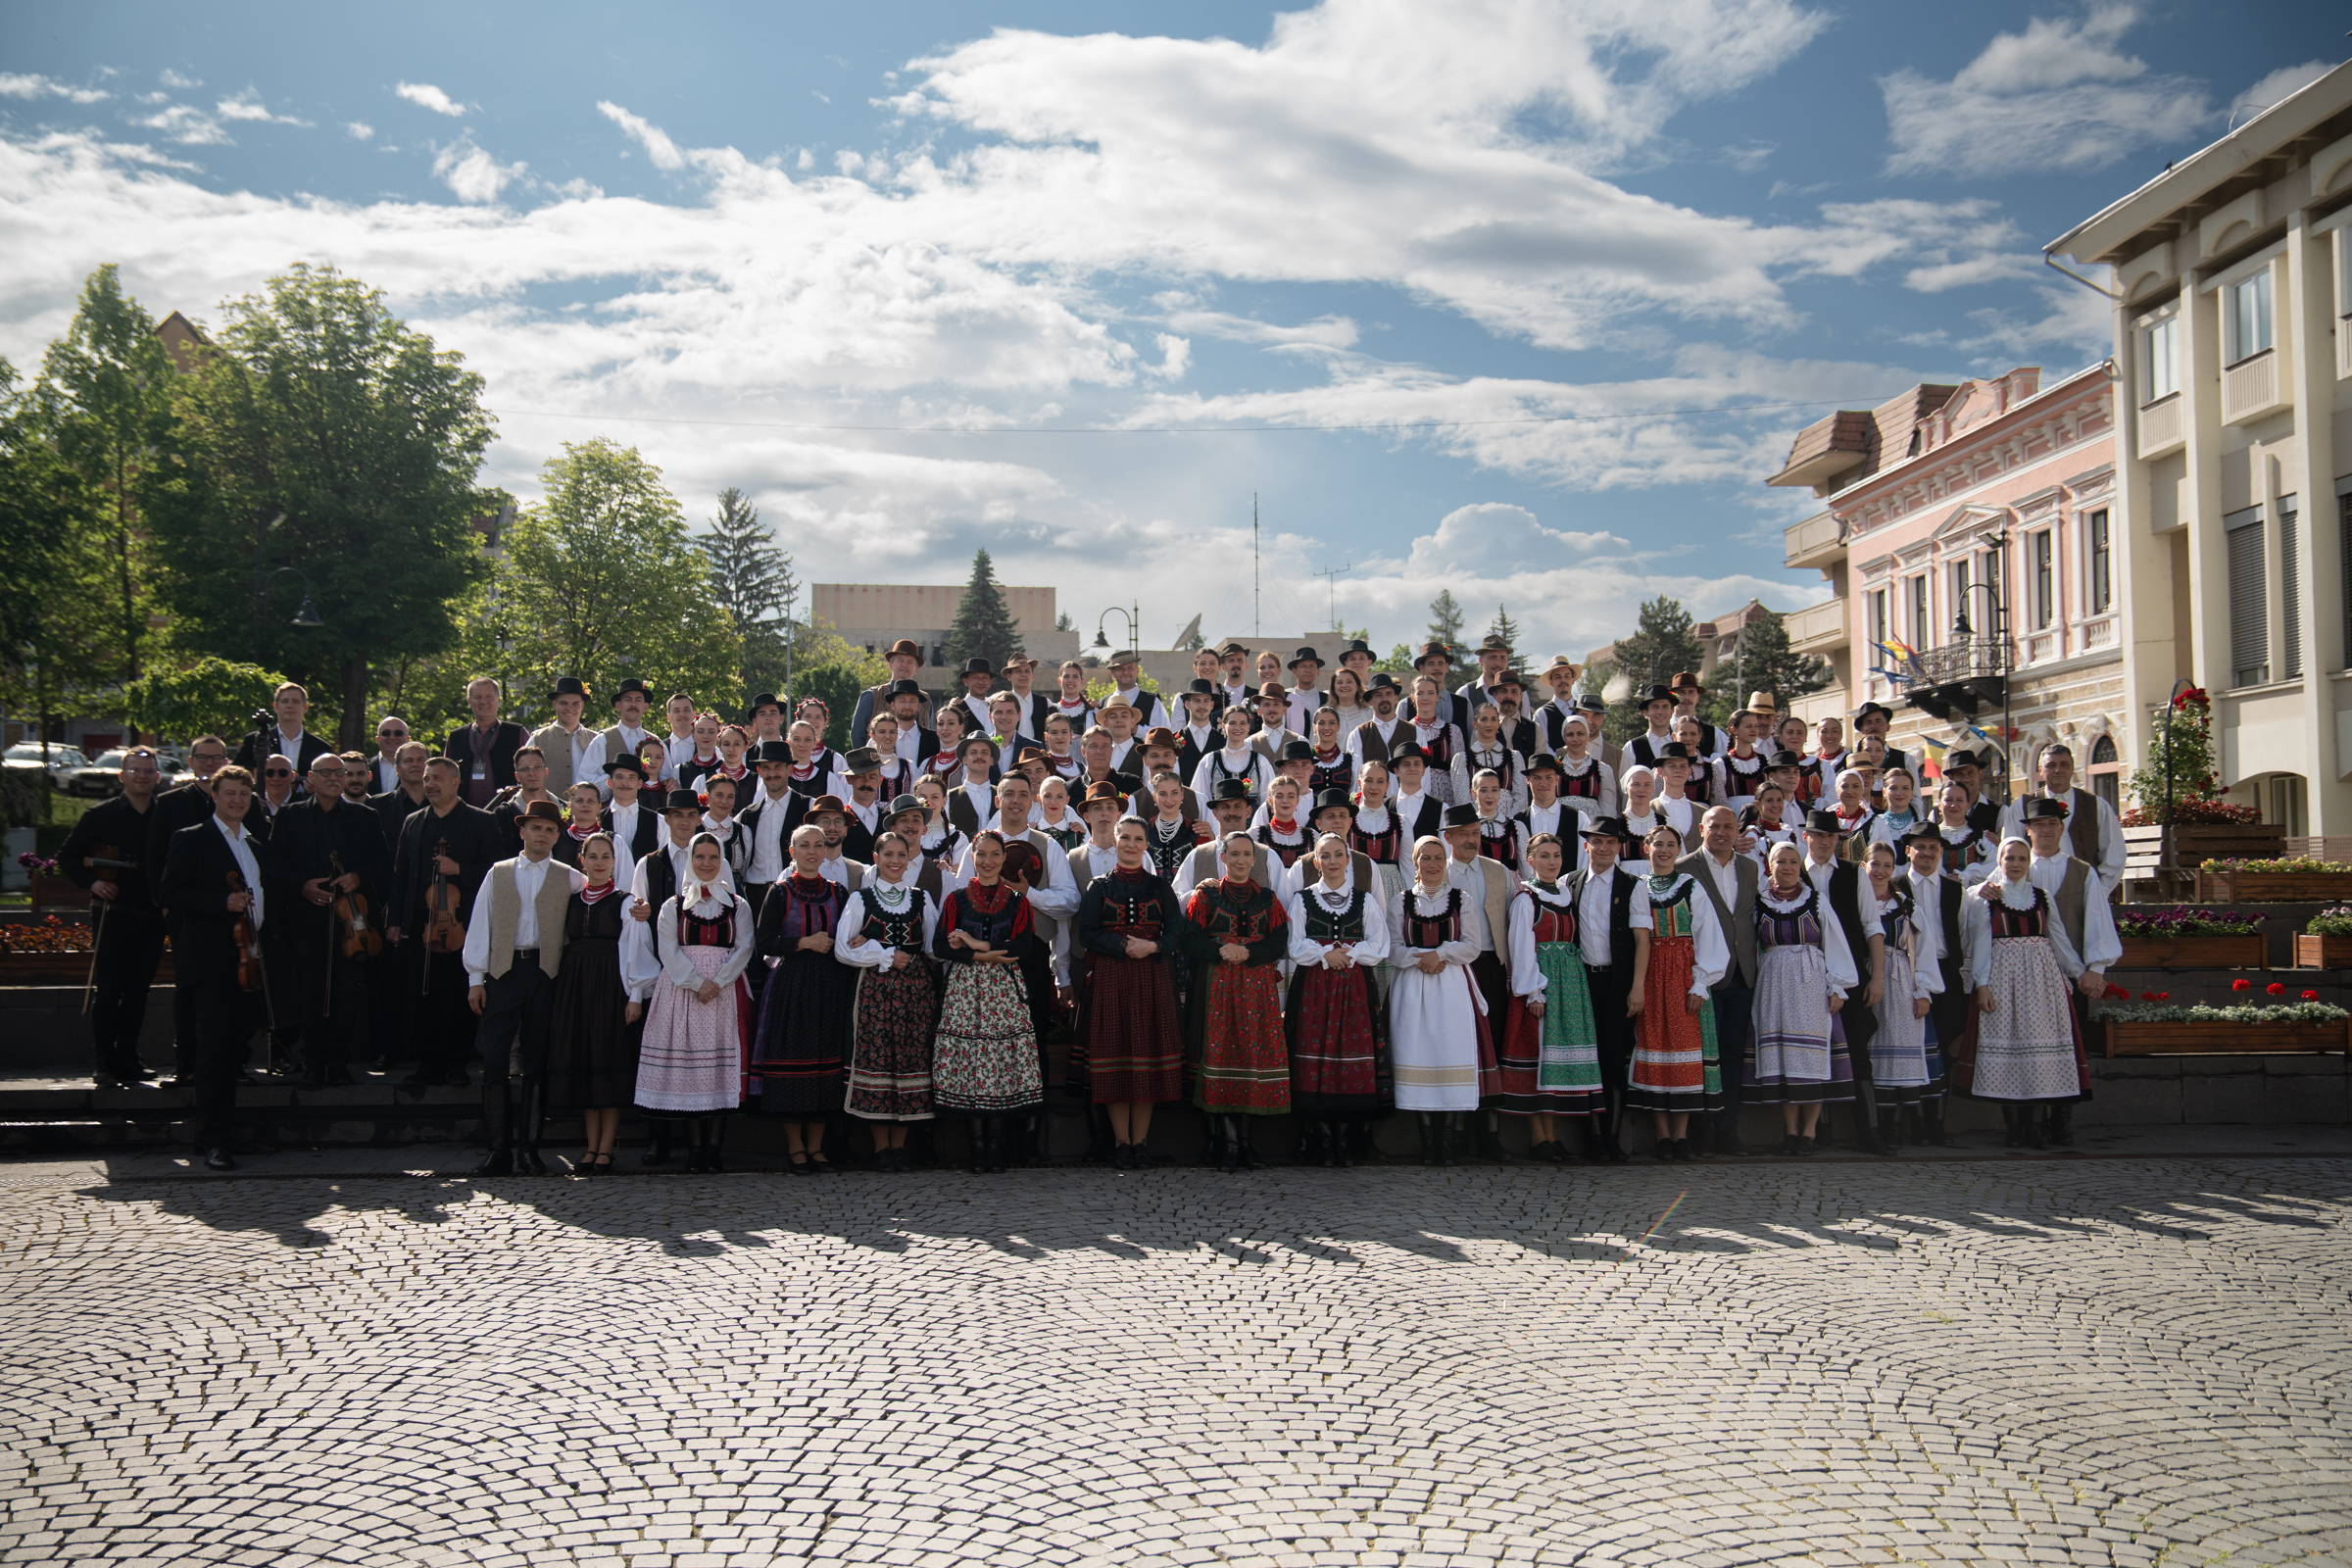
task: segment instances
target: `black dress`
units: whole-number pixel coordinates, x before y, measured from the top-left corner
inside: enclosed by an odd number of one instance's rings
[[[566,907],[564,949],[551,1002],[545,1084],[547,1106],[557,1109],[594,1109],[622,1107],[633,1103],[642,1024],[625,1023],[627,996],[620,972],[619,946],[629,900],[617,890],[591,904],[574,892]]]

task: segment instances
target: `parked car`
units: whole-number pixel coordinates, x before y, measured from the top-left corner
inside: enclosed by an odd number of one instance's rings
[[[61,745],[51,745],[45,749],[38,743],[21,743],[0,754],[0,765],[12,770],[47,768],[51,780],[61,789],[66,789],[74,771],[90,766],[88,759],[76,748]]]
[[[72,770],[63,786],[66,793],[78,796],[105,796],[119,793],[121,789],[120,769],[126,755],[126,749],[118,748],[105,753],[87,765]],[[170,758],[160,758],[159,762],[163,788],[170,788],[183,770],[179,761]]]

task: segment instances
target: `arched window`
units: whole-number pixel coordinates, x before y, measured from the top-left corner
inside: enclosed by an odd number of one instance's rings
[[[2111,736],[2101,733],[2093,743],[2086,771],[2089,779],[2089,788],[2096,797],[2120,811],[2120,785],[2121,769],[2118,750]]]

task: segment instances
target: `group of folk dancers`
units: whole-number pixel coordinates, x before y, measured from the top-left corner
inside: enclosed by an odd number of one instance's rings
[[[276,862],[268,829],[289,800],[199,781],[222,820],[171,826],[156,902],[184,923],[239,914],[213,890],[212,833],[256,874],[314,905],[351,880],[381,879],[389,939],[416,936],[428,886],[458,890],[464,952],[421,959],[422,1018],[439,1026],[415,1082],[448,1081],[466,1045],[483,1060],[489,1172],[543,1169],[538,1130],[556,1110],[583,1115],[587,1172],[610,1170],[623,1109],[654,1118],[649,1160],[716,1170],[724,1119],[745,1109],[781,1121],[793,1171],[831,1170],[826,1129],[844,1115],[866,1126],[875,1166],[905,1166],[910,1127],[963,1118],[974,1171],[1039,1157],[1038,1116],[1057,1090],[1093,1105],[1099,1155],[1121,1169],[1145,1164],[1155,1107],[1185,1100],[1207,1117],[1212,1161],[1253,1168],[1258,1117],[1297,1117],[1303,1158],[1339,1166],[1369,1156],[1375,1121],[1414,1112],[1424,1160],[1499,1155],[1501,1117],[1524,1117],[1538,1157],[1620,1160],[1641,1118],[1660,1158],[1741,1152],[1740,1105],[1779,1105],[1787,1153],[1817,1148],[1824,1106],[1853,1102],[1864,1148],[1941,1141],[1948,1093],[2000,1102],[2013,1146],[2069,1141],[2071,1103],[2086,1095],[2082,1006],[2120,951],[2107,904],[2113,810],[2073,785],[2065,747],[2040,758],[2044,795],[1998,808],[1978,794],[1979,759],[1955,749],[1932,802],[1910,760],[1885,744],[1886,709],[1865,705],[1850,752],[1834,717],[1813,737],[1758,693],[1720,729],[1693,716],[1695,676],[1644,694],[1645,732],[1612,748],[1566,660],[1544,672],[1555,698],[1528,713],[1506,649],[1482,648],[1480,677],[1450,693],[1434,644],[1406,689],[1352,644],[1326,689],[1312,649],[1252,689],[1236,647],[1207,652],[1176,713],[1114,654],[1110,697],[1090,702],[1075,664],[1053,699],[973,661],[962,696],[931,710],[901,645],[891,680],[861,696],[846,752],[824,746],[822,707],[760,697],[739,725],[672,697],[668,738],[638,727],[651,694],[626,682],[607,731],[580,723],[586,688],[567,679],[552,694],[561,723],[533,734],[498,720],[495,683],[468,692],[477,719],[437,753],[400,734],[374,764],[353,758],[343,785],[383,823],[389,876]],[[255,860],[221,795],[265,828]]]

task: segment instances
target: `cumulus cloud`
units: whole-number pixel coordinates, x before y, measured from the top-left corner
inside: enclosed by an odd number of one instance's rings
[[[63,98],[78,104],[91,104],[108,99],[112,95],[105,90],[74,86],[35,74],[0,73],[0,97],[12,97],[24,99]]]
[[[257,90],[249,86],[241,92],[217,103],[215,112],[224,120],[305,125],[311,123],[296,117],[274,114],[264,105]]]
[[[230,143],[232,139],[217,121],[200,110],[186,104],[173,104],[138,122],[143,125],[163,132],[174,141],[189,145],[214,145]]]
[[[670,137],[658,127],[614,103],[600,100],[597,105],[598,110],[641,145],[656,168],[667,171],[677,171],[685,168],[686,160]]]
[[[2230,104],[2229,113],[2230,122],[2234,125],[2252,118],[2324,75],[2334,67],[2330,62],[2313,60],[2298,65],[2281,68],[2268,74],[2235,97]]]
[[[461,118],[467,112],[466,107],[453,100],[443,89],[431,84],[401,81],[396,84],[393,90],[398,97],[435,113],[454,118]]]
[[[1887,172],[1985,176],[2045,170],[2101,169],[2140,146],[2197,136],[2212,117],[2211,102],[2200,84],[2185,77],[2149,74],[2145,62],[2121,50],[2120,41],[2139,18],[2136,7],[2126,4],[2097,4],[2076,19],[2035,18],[2019,33],[2000,33],[1947,83],[1902,70],[1879,79],[1890,128]]]
[[[353,139],[365,142],[372,139],[375,133],[374,128],[366,122],[347,122],[345,127],[346,133]]]
[[[203,86],[203,81],[168,68],[159,73],[159,80],[164,87],[180,90],[190,90]]]
[[[462,142],[439,150],[432,171],[461,201],[476,204],[494,203],[505,186],[524,175],[527,166],[520,162],[505,164],[471,142]]]

